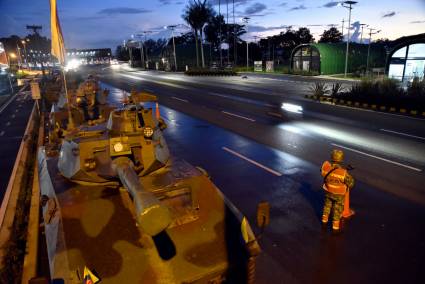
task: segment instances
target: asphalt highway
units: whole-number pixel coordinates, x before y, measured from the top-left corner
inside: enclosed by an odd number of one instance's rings
[[[264,199],[272,204],[271,223],[261,241],[264,251],[258,262],[258,283],[422,283],[425,279],[421,269],[425,259],[425,196],[424,192],[425,138],[424,120],[415,119],[314,103],[303,98],[312,82],[298,79],[286,82],[263,79],[259,76],[245,79],[240,77],[222,78],[198,78],[169,73],[104,69],[96,71],[101,80],[126,91],[133,89],[150,92],[158,96],[162,106],[161,113],[168,123],[166,137],[173,154],[206,169],[220,189],[251,220],[255,220],[255,206]],[[351,198],[356,215],[346,222],[343,234],[335,235],[320,225],[323,196],[319,168],[334,147],[345,150],[347,162],[355,167],[352,173],[357,180]],[[304,106],[303,114],[290,115],[280,110],[280,104],[287,100]],[[122,91],[111,88],[110,99],[118,104],[122,98]]]
[[[31,94],[27,92],[17,93],[15,98],[8,104],[1,107],[0,118],[0,193],[0,199],[2,200],[9,181],[20,145],[22,139],[27,125],[28,119],[34,103],[31,97]]]

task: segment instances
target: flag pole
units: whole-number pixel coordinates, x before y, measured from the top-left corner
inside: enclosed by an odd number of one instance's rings
[[[65,54],[66,54],[64,41],[57,11],[57,5],[56,0],[50,0],[50,9],[51,25],[51,29],[52,55],[56,56],[61,66],[61,70],[63,78],[64,89],[66,97],[68,108],[68,122],[67,129],[69,130],[75,127],[74,122],[72,117],[70,100],[67,87],[66,74],[64,69],[65,61]]]
[[[64,70],[63,65],[61,69],[62,70],[63,80],[65,93],[67,101],[68,109],[68,123],[67,127],[69,131],[71,129],[75,127],[74,122],[72,116],[71,107],[70,98],[68,94],[67,83],[66,78],[66,74]]]

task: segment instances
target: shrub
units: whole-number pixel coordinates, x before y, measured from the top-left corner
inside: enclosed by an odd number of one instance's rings
[[[328,94],[329,92],[328,88],[325,83],[319,82],[317,82],[312,86],[310,88],[311,93],[315,96],[322,96]]]
[[[408,95],[415,96],[425,96],[425,79],[424,77],[421,81],[418,77],[415,77],[412,82],[409,83],[407,90]]]
[[[336,96],[340,93],[344,92],[345,91],[345,87],[340,83],[334,83],[331,88],[330,90],[331,96]]]
[[[236,76],[237,74],[236,72],[229,70],[218,70],[200,69],[195,69],[193,70],[189,70],[185,72],[186,75],[191,76]]]

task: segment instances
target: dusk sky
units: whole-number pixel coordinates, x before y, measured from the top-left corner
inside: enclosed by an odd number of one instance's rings
[[[156,0],[146,1],[124,0],[74,0],[70,1],[58,0],[59,14],[64,34],[66,47],[71,48],[114,47],[132,35],[141,31],[153,30],[151,38],[169,37],[170,33],[162,28],[166,25],[183,23],[181,16],[183,10],[188,1],[178,0]],[[342,18],[348,19],[348,10],[337,5],[338,2],[326,0],[289,0],[285,1],[269,0],[264,1],[250,0],[235,0],[235,14],[237,23],[241,23],[241,18],[247,16],[251,18],[248,37],[251,41],[254,35],[261,36],[276,34],[283,30],[283,26],[291,25],[296,29],[300,26],[308,26],[317,40],[320,34],[332,24],[336,25],[340,30]],[[375,38],[384,38],[395,39],[402,36],[411,35],[425,32],[425,0],[359,0],[352,13],[352,22],[364,23],[383,31]],[[24,27],[28,24],[35,24],[44,26],[41,34],[50,37],[49,6],[49,0],[0,0],[0,37],[9,36],[13,34],[23,36],[28,33]],[[229,0],[229,21],[233,23],[232,14],[232,0]],[[226,0],[222,0],[221,13],[226,14]],[[218,13],[218,0],[213,0],[214,8]]]

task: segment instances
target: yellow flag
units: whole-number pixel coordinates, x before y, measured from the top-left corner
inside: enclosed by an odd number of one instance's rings
[[[63,66],[65,62],[65,47],[62,33],[58,15],[57,10],[57,5],[56,0],[50,0],[50,4],[51,24],[51,42],[52,48],[51,53],[58,59],[59,63]]]

